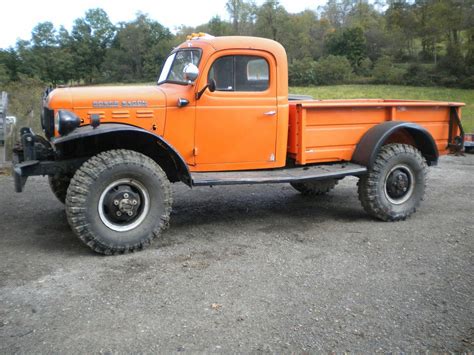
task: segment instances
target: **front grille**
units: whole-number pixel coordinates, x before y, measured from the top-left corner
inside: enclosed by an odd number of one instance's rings
[[[46,107],[43,107],[43,109],[41,117],[41,121],[42,127],[46,137],[47,138],[49,139],[54,136],[54,110],[51,110]]]

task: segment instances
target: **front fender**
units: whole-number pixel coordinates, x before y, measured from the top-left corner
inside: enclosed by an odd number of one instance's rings
[[[188,166],[178,151],[161,137],[141,128],[125,124],[113,123],[104,123],[94,129],[92,126],[83,126],[76,129],[67,135],[60,137],[52,138],[51,141],[58,151],[63,153],[67,150],[71,154],[77,154],[78,150],[84,154],[94,155],[102,151],[110,149],[128,149],[135,150],[149,156],[161,165],[169,177],[176,175],[179,180],[191,186],[191,176]],[[163,159],[167,160],[164,165]]]
[[[59,145],[75,140],[83,138],[88,137],[98,136],[104,134],[122,132],[127,131],[132,132],[140,132],[154,137],[164,141],[161,137],[141,128],[125,124],[111,123],[104,123],[95,128],[89,125],[79,127],[70,133],[64,136],[56,137],[52,138],[51,141],[55,146]]]

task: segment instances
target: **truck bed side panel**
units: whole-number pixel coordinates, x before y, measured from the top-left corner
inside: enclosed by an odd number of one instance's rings
[[[449,111],[450,107],[444,106],[422,107],[412,107],[398,106],[396,109],[396,119],[400,121],[408,121],[416,123],[425,128],[431,133],[435,141],[440,154],[446,154],[449,134]]]
[[[343,161],[350,161],[356,146],[364,134],[372,127],[383,122],[392,120],[414,122],[427,129],[434,138],[440,154],[446,154],[449,132],[450,103],[437,103],[401,101],[370,101],[352,102],[351,105],[342,105],[332,101],[312,101],[290,103],[290,112],[288,150],[289,156],[295,159],[298,164],[303,164]]]

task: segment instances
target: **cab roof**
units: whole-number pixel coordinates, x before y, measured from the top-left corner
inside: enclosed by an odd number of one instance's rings
[[[194,45],[198,48],[200,43],[205,43],[210,45],[217,51],[227,49],[254,49],[266,51],[273,53],[276,57],[283,55],[286,57],[286,52],[283,46],[277,42],[269,39],[257,37],[243,36],[229,36],[215,37],[206,35],[193,37],[180,45],[179,48],[187,48]]]

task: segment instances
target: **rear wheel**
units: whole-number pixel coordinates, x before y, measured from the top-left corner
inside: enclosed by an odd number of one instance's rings
[[[358,189],[359,199],[365,211],[371,215],[384,221],[396,221],[405,219],[415,212],[424,196],[426,184],[427,166],[425,161],[419,150],[410,145],[402,144],[389,144],[382,147],[373,165],[368,174],[360,178],[358,185]]]
[[[148,246],[152,240],[160,234],[162,229],[167,226],[171,209],[172,200],[170,183],[162,169],[150,158],[137,152],[126,150],[113,150],[98,154],[87,161],[76,173],[71,181],[67,194],[66,205],[66,211],[69,223],[74,232],[82,241],[96,252],[104,254],[112,254],[130,252],[142,249]]]
[[[311,181],[299,182],[290,183],[291,186],[302,194],[308,196],[324,195],[334,188],[337,185],[338,181],[337,179],[329,179],[327,180],[315,180]]]

